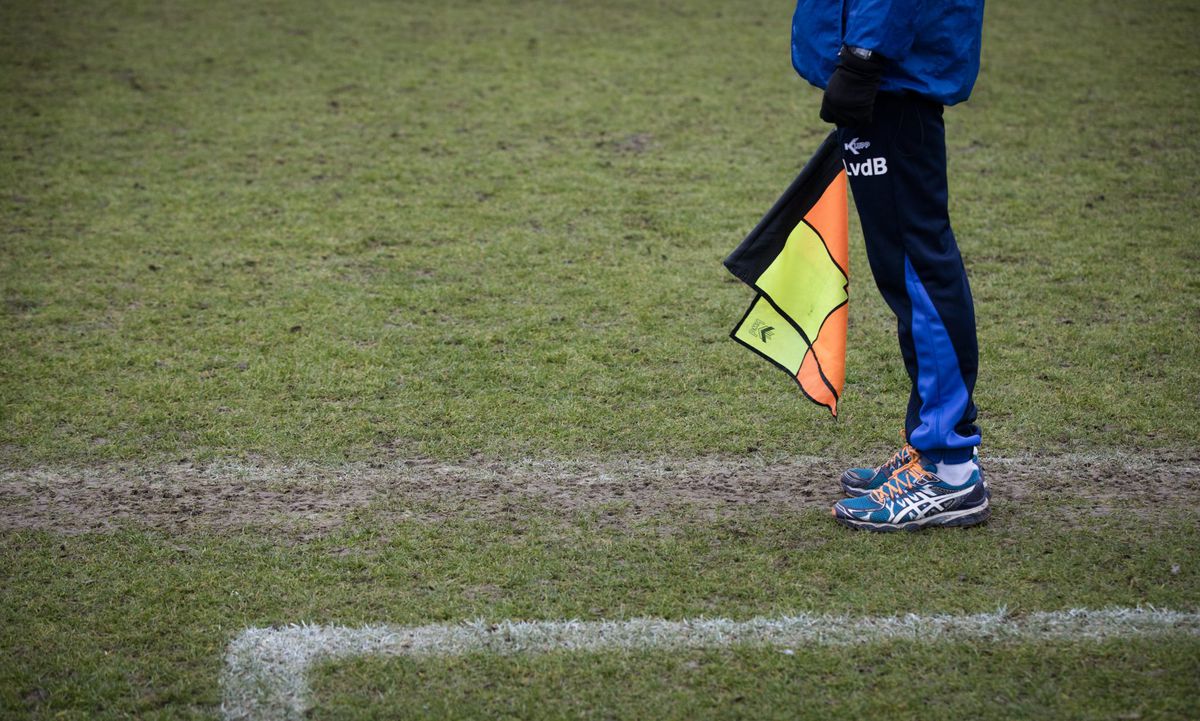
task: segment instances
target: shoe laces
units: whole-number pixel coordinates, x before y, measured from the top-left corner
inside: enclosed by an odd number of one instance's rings
[[[897,468],[885,483],[869,493],[874,502],[881,503],[893,499],[913,489],[918,486],[933,481],[935,477],[921,465],[919,457],[914,450],[912,459]]]
[[[885,464],[878,469],[888,471],[889,476],[893,475],[898,469],[915,460],[919,459],[919,455],[918,451],[906,442]]]

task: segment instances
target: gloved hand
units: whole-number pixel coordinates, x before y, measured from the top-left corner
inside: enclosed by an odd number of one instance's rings
[[[862,58],[844,47],[839,53],[839,61],[827,85],[820,110],[820,118],[841,127],[856,127],[869,124],[872,118],[874,101],[880,83],[885,61],[876,54],[869,59]]]

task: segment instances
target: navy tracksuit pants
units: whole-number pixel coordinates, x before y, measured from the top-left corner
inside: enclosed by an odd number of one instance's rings
[[[844,161],[863,230],[869,263],[879,290],[897,318],[900,349],[912,385],[905,424],[908,441],[929,461],[954,463],[967,461],[980,441],[973,392],[979,363],[973,302],[963,263],[949,220],[945,138],[941,104],[918,96],[880,93],[876,99],[873,122],[866,126],[839,129]]]

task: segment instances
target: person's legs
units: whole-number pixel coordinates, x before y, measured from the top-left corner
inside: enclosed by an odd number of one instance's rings
[[[912,383],[906,421],[907,438],[925,461],[942,466],[969,462],[980,439],[972,397],[978,364],[974,311],[968,280],[949,221],[944,130],[941,105],[910,95],[879,94],[871,125],[840,130],[844,159],[866,242],[868,258],[877,286],[897,318],[901,354]]]

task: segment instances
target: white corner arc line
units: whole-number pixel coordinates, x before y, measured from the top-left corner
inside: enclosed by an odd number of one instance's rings
[[[544,653],[559,650],[590,652],[610,650],[673,650],[738,646],[765,646],[792,649],[805,646],[849,645],[900,639],[917,643],[976,640],[985,642],[1057,640],[1100,640],[1169,634],[1200,636],[1200,613],[1140,608],[1078,609],[1012,617],[1004,611],[970,615],[912,615],[885,617],[856,617],[804,614],[737,621],[721,618],[672,621],[648,618],[621,621],[541,621],[488,623],[483,621],[405,627],[382,625],[352,627],[299,624],[278,628],[249,628],[233,640],[226,651],[221,712],[227,721],[303,719],[309,704],[308,672],[315,664],[363,655],[427,657],[487,652],[503,655]]]

